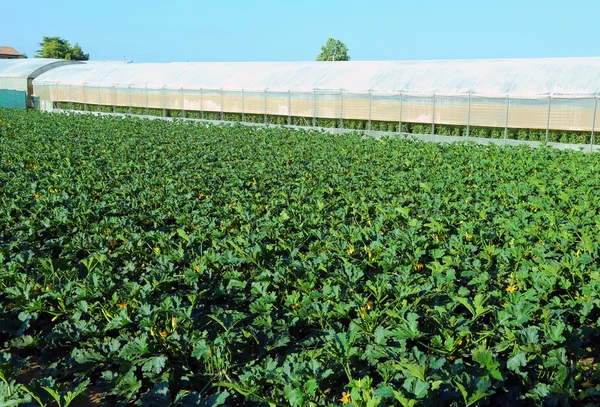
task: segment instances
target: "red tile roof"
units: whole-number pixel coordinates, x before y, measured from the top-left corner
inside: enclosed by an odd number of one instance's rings
[[[4,46],[0,46],[0,55],[5,55],[20,56],[21,54],[13,48],[12,47]]]

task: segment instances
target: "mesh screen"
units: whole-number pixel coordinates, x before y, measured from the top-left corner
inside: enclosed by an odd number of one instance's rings
[[[506,98],[499,98],[495,99],[476,96],[471,96],[470,117],[470,126],[497,127],[505,127],[506,123],[506,112],[507,102]]]
[[[0,89],[8,90],[12,90],[27,91],[27,78],[0,77]]]
[[[342,115],[344,120],[368,120],[369,114],[369,95],[362,93],[350,93],[344,92],[341,97],[342,101]]]
[[[239,113],[243,112],[242,111],[242,92],[238,91],[223,91],[223,112]]]
[[[264,115],[265,109],[265,92],[244,92],[244,112],[242,113],[249,114],[260,114]]]
[[[594,131],[596,132],[600,131],[600,103],[596,98],[595,103],[595,107],[596,115],[594,125]]]
[[[293,116],[308,117],[313,117],[314,110],[314,102],[316,98],[316,94],[313,92],[292,92],[291,99],[291,110]]]
[[[183,93],[183,97],[184,109],[187,111],[201,111],[201,95],[199,90],[188,90],[184,89]]]
[[[129,99],[130,94],[129,89],[125,88],[115,88],[113,89],[114,93],[113,104],[115,106],[126,107],[130,106],[130,97]]]
[[[594,100],[586,99],[553,99],[551,103],[550,116],[550,129],[576,130],[591,131],[592,127],[594,107]]]
[[[46,85],[45,86],[45,96],[46,96],[48,101],[54,101],[54,98],[55,92],[52,88],[53,85],[49,84],[48,84]]]
[[[402,118],[402,122],[423,123],[432,123],[433,105],[433,96],[423,96],[403,95]]]
[[[64,85],[53,85],[52,89],[54,90],[52,91],[53,97],[53,101],[68,101],[70,100],[69,91],[69,87]]]
[[[164,109],[181,110],[183,106],[182,95],[182,89],[170,89],[166,88],[162,90],[163,106]]]
[[[515,99],[511,98],[510,102],[508,118],[508,127],[523,129],[546,129],[548,114],[548,99]]]
[[[321,118],[339,119],[341,114],[340,94],[327,93],[323,93],[317,92],[315,95],[316,101],[315,108],[316,106],[315,113],[316,117]]]
[[[401,106],[401,94],[393,95],[383,95],[373,94],[371,97],[371,120],[382,121],[397,122],[400,120]],[[368,120],[368,99],[366,99],[367,107],[366,105],[367,117]]]
[[[147,107],[154,109],[162,109],[166,108],[163,102],[163,98],[164,92],[162,89],[147,89]]]
[[[38,85],[36,86],[34,91],[34,95],[39,97],[41,101],[42,100],[46,101],[50,100],[50,97],[48,87],[44,84],[42,85]]]
[[[377,94],[321,91],[313,92],[290,92],[172,89],[164,88],[154,89],[138,88],[125,85],[109,87],[101,87],[90,85],[63,85],[51,83],[35,84],[34,93],[41,101],[82,103],[97,105],[159,109],[215,112],[286,116],[313,118],[356,120],[369,120],[369,111],[371,120],[378,121],[431,124],[434,118],[436,124],[465,125],[502,128],[507,124],[509,128],[545,130],[548,123],[548,98],[528,99],[511,97],[508,101],[508,122],[507,117],[507,99],[471,95],[469,112],[469,96],[435,96],[435,111],[433,107],[433,95]],[[591,131],[594,119],[594,98],[583,99],[551,98],[549,129],[556,130]],[[600,130],[600,106],[596,108],[595,132]],[[4,84],[8,87],[8,79],[2,79]]]
[[[82,87],[79,86],[75,86],[71,85],[69,91],[70,97],[69,101],[76,103],[83,103],[83,94]]]
[[[436,124],[444,124],[453,125],[466,124],[468,119],[468,115],[469,101],[468,97],[460,96],[435,96],[435,112],[434,116]]]
[[[218,90],[201,90],[201,110],[205,111],[216,112],[221,112],[221,92]]]
[[[269,115],[288,116],[289,112],[290,96],[287,92],[268,92],[266,96],[267,104],[267,114]]]
[[[98,97],[99,93],[98,91],[98,87],[94,86],[84,86],[84,102],[87,104],[94,104],[94,105],[99,103],[99,99]]]
[[[116,95],[117,94],[119,93],[116,89],[112,88],[107,88],[99,87],[98,89],[97,87],[98,97],[98,101],[97,103],[102,105],[109,106],[114,106]]]
[[[129,102],[131,107],[147,107],[147,89],[143,88],[128,88],[128,96]]]

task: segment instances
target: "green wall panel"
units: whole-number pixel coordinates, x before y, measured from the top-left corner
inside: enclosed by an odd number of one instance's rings
[[[0,107],[17,108],[26,109],[27,105],[26,100],[26,92],[22,91],[10,90],[0,89]]]

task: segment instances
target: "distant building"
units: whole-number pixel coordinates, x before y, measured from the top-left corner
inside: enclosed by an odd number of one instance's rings
[[[12,47],[4,46],[0,46],[0,59],[16,59],[18,58],[22,55]]]

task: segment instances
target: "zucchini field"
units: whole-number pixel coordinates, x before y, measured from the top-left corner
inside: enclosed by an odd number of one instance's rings
[[[322,132],[127,118],[48,114],[0,109],[0,405],[19,405],[268,406],[329,406],[599,405],[600,401],[600,285],[599,248],[600,220],[599,155],[540,148],[422,143],[399,137],[376,140],[356,134],[334,135]]]

